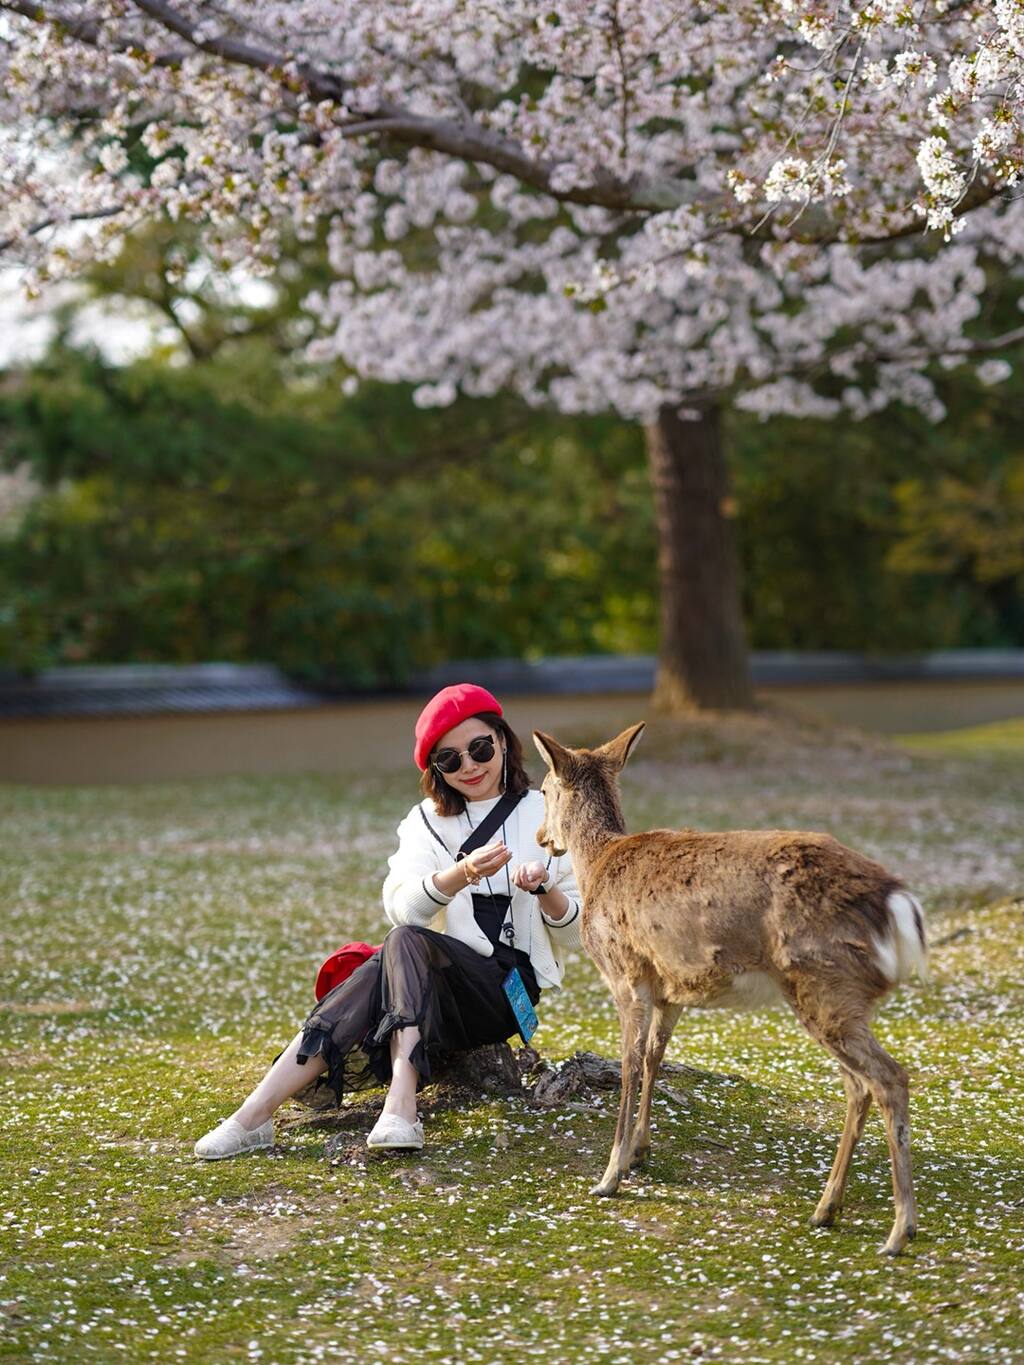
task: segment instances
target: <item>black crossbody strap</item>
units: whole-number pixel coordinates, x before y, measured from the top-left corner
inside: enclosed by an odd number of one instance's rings
[[[466,857],[476,849],[483,846],[502,825],[524,797],[525,792],[518,795],[504,794],[488,815],[472,830],[460,847],[456,855],[456,860]]]
[[[455,856],[457,861],[465,857],[479,847],[483,846],[504,822],[524,797],[525,792],[516,796],[505,794],[487,816],[472,830],[458,850]],[[420,805],[419,810],[424,823],[435,839],[448,852],[448,846],[433,826]]]

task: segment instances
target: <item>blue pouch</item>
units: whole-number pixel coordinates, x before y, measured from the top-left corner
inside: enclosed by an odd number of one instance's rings
[[[517,968],[512,968],[504,979],[503,988],[516,1019],[518,1030],[524,1043],[528,1043],[536,1030],[539,1022],[521,976]]]

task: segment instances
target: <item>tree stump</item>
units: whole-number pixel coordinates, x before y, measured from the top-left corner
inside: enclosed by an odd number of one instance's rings
[[[507,1095],[523,1093],[525,1077],[542,1061],[535,1050],[526,1046],[515,1051],[506,1043],[486,1045],[468,1052],[444,1055],[434,1069],[435,1078],[441,1086],[480,1091],[486,1094]]]
[[[476,1095],[521,1096],[534,1108],[555,1109],[599,1092],[616,1091],[621,1085],[621,1061],[581,1050],[559,1065],[546,1061],[529,1045],[514,1049],[507,1043],[482,1046],[469,1052],[432,1055],[432,1080],[429,1089],[434,1092],[426,1106],[432,1108],[459,1106]],[[348,1127],[377,1105],[371,1100],[367,1106],[337,1108],[332,1092],[325,1086],[317,1087],[315,1081],[293,1098],[333,1122],[331,1126]],[[682,1077],[722,1081],[721,1075],[677,1063],[663,1063],[659,1075],[664,1078]],[[675,1098],[684,1098],[661,1080],[658,1087]]]
[[[558,1067],[542,1061],[528,1100],[532,1106],[540,1108],[558,1107],[589,1092],[616,1090],[621,1087],[621,1062],[586,1051],[578,1051]],[[720,1075],[677,1063],[663,1063],[658,1074],[664,1076],[687,1076],[693,1079],[722,1079]]]
[[[515,1050],[507,1042],[479,1047],[468,1052],[431,1054],[432,1085],[436,1084],[443,1089],[469,1091],[495,1095],[522,1094],[524,1087],[524,1078],[537,1069],[546,1065],[535,1050],[527,1046]],[[326,1085],[318,1085],[319,1077],[293,1097],[299,1103],[319,1113],[326,1113],[337,1109],[333,1093]]]

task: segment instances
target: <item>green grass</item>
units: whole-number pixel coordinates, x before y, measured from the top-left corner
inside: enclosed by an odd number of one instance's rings
[[[1024,754],[1024,719],[1017,718],[962,729],[932,733],[919,733],[900,737],[899,742],[909,748],[938,754],[967,755],[989,754],[1017,758]]]
[[[379,885],[396,823],[415,795],[411,779],[359,785],[320,777],[236,780],[90,791],[2,789],[0,988],[3,1040],[0,1170],[6,1195],[0,1299],[0,1357],[21,1361],[503,1362],[824,1361],[1021,1360],[1024,1048],[1024,844],[1020,830],[1024,763],[1003,746],[995,762],[985,728],[950,754],[946,736],[917,742],[915,755],[852,735],[766,718],[652,731],[626,777],[630,825],[826,827],[907,875],[929,907],[934,944],[932,983],[904,988],[880,1012],[878,1034],[910,1070],[921,1235],[896,1263],[877,1255],[892,1218],[887,1158],[877,1115],[857,1152],[844,1220],[831,1232],[806,1226],[833,1156],[842,1111],[835,1067],[785,1013],[684,1015],[668,1053],[710,1073],[658,1095],[653,1160],[613,1201],[587,1195],[608,1154],[616,1097],[550,1113],[486,1099],[430,1113],[424,1154],[375,1158],[294,1108],[283,1114],[276,1150],[230,1163],[195,1163],[191,1142],[235,1105],[306,1013],[316,964],[339,940],[380,936]],[[588,962],[573,961],[566,990],[544,1001],[538,1047],[554,1059],[581,1047],[614,1054],[618,1030],[607,994]]]

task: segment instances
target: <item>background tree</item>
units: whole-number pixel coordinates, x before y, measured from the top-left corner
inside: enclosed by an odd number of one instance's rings
[[[72,662],[268,660],[308,679],[346,688],[401,686],[413,669],[451,658],[651,652],[657,641],[655,538],[641,432],[621,419],[567,417],[530,410],[514,399],[458,400],[448,408],[421,413],[406,387],[369,385],[345,398],[340,382],[308,384],[268,329],[244,336],[225,320],[202,319],[204,333],[230,335],[210,357],[183,365],[166,348],[120,368],[58,342],[42,363],[0,380],[0,466],[20,471],[0,499],[0,668],[30,669]],[[949,416],[939,429],[901,408],[841,427],[823,419],[777,419],[769,425],[739,411],[727,415],[737,528],[751,641],[757,648],[889,651],[1019,643],[1024,636],[1024,572],[1020,550],[1020,380],[990,392],[956,372],[940,381]],[[131,282],[110,272],[115,300]]]

